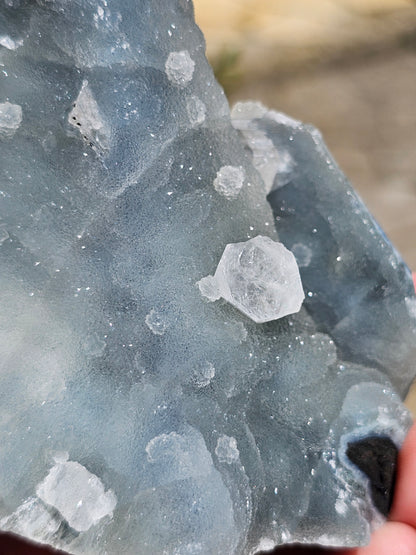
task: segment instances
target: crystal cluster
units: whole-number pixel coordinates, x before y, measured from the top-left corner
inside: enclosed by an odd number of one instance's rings
[[[193,21],[193,7],[189,0],[6,0],[0,3],[0,381],[0,528],[78,554],[249,554],[290,541],[351,546],[364,544],[389,510],[396,457],[411,420],[401,400],[415,374],[416,304],[410,273],[336,166],[316,130],[254,103],[238,104],[232,114],[205,58],[203,37]],[[388,453],[392,464],[382,474],[382,488],[372,479],[381,474],[375,462],[380,452]]]

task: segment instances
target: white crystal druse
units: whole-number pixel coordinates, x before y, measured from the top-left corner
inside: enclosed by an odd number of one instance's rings
[[[294,255],[280,243],[274,241],[268,237],[258,236],[243,243],[227,244],[214,276],[208,276],[197,282],[201,293],[212,301],[223,298],[257,323],[268,322],[299,311],[303,301],[304,295],[298,267]]]

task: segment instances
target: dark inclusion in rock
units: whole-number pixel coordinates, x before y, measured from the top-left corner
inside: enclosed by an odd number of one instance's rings
[[[396,446],[389,437],[368,437],[357,441],[349,443],[347,449],[346,453],[349,459],[369,478],[370,482],[371,493],[374,504],[383,515],[387,516],[390,510],[392,504],[396,477],[398,450]]]
[[[291,542],[353,547],[368,542],[373,529],[382,523],[390,492],[388,465],[380,467],[379,447],[357,444],[367,437],[384,438],[399,449],[412,420],[401,401],[413,377],[416,342],[416,303],[410,273],[334,163],[316,130],[254,103],[239,104],[232,114],[206,60],[202,35],[194,23],[192,3],[186,0],[0,0],[0,480],[0,528],[75,554],[246,555]]]

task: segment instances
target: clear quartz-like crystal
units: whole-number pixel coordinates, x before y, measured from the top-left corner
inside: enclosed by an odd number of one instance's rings
[[[255,322],[262,323],[277,319],[299,311],[304,298],[304,294],[297,264],[293,254],[280,243],[275,242],[268,237],[258,236],[244,243],[228,244],[225,249],[217,268],[214,276],[209,276],[198,283],[201,293],[211,300],[221,297],[237,308]]]

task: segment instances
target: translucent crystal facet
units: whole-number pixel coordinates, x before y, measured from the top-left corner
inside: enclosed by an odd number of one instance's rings
[[[237,308],[255,322],[262,323],[277,319],[299,311],[304,298],[303,290],[298,268],[293,254],[280,243],[275,242],[268,237],[258,236],[243,243],[230,244],[226,247],[213,277],[209,276],[200,281],[198,285],[202,294],[211,300],[215,300],[221,297]]]

